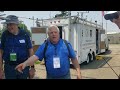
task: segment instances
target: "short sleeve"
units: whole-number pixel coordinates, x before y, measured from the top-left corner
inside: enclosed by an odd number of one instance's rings
[[[68,42],[68,46],[70,51],[69,53],[69,57],[72,58],[76,58],[76,55],[74,50],[71,44]]]
[[[1,36],[0,45],[0,49],[4,49],[5,36],[5,32],[3,32]]]
[[[35,53],[35,54],[39,59],[41,62],[44,57],[44,53],[45,43],[43,43],[43,44],[39,46],[39,47]]]
[[[26,33],[27,44],[27,48],[30,49],[32,48],[32,41],[29,35],[27,34]]]

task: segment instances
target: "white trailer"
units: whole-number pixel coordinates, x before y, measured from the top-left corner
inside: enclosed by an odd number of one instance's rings
[[[32,38],[32,42],[34,51],[35,52],[38,48],[44,41],[47,37],[46,30],[47,32],[46,27],[31,27]]]
[[[107,47],[105,46],[108,46],[105,40],[106,40],[106,37],[105,30],[102,29],[102,26],[98,25],[97,23],[93,23],[89,21],[87,21],[76,16],[71,16],[73,17],[68,18],[70,17],[61,18],[45,19],[41,20],[40,23],[41,28],[44,27],[46,27],[46,31],[49,25],[53,24],[57,25],[60,30],[60,38],[67,40],[72,44],[73,48],[76,53],[78,60],[79,64],[84,63],[82,62],[86,62],[88,64],[90,61],[95,60],[96,57],[94,57],[98,54],[105,52]],[[34,37],[35,36],[31,37],[34,38]]]

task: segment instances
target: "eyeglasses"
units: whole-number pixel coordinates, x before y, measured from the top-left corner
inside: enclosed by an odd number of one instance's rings
[[[119,17],[119,15],[116,11],[116,13],[110,14],[109,17],[110,21],[113,22],[113,19],[118,19]]]

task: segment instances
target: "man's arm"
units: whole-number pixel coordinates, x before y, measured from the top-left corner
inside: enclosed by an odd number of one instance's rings
[[[35,75],[35,68],[34,63],[31,67],[30,65],[29,77],[31,80]],[[32,48],[30,49],[29,50],[29,56],[33,56],[33,48]]]
[[[33,52],[34,54],[33,49],[32,47],[30,50],[29,48],[29,56],[33,56]]]
[[[73,49],[71,44],[69,43],[68,42],[69,54],[69,58],[71,58],[71,60],[73,64],[73,65],[75,68],[77,72],[77,79],[81,79],[82,78],[80,68],[80,66],[76,57],[75,51]]]
[[[34,55],[33,48],[30,48],[29,51],[29,57],[33,56]],[[34,67],[34,65],[31,66]]]
[[[2,55],[2,50],[0,48],[0,72],[3,68],[3,64]]]
[[[42,60],[44,56],[43,54],[44,46],[46,45],[42,44],[38,49],[35,54],[36,55],[34,55],[29,58],[24,62],[18,65],[17,65],[15,69],[16,69],[20,72],[22,72],[23,69],[27,66],[32,66],[34,63],[35,62],[39,59],[40,60]]]
[[[0,79],[4,78],[3,77],[3,63],[2,54],[2,50],[0,48]]]
[[[34,63],[35,62],[39,59],[36,55],[34,55],[29,58],[24,62],[16,66],[15,69],[16,69],[20,72],[22,72],[23,69],[27,66],[32,66]]]
[[[78,62],[77,58],[72,58],[71,60],[73,65],[75,68],[77,72],[77,77],[78,79],[82,79],[81,73],[80,66]]]
[[[33,48],[29,49],[29,57],[33,56],[34,54]],[[34,68],[34,65],[32,65],[31,68]]]

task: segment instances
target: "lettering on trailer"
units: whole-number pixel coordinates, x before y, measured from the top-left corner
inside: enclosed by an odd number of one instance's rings
[[[94,46],[89,46],[81,49],[83,49],[84,50],[89,49]]]
[[[93,40],[86,40],[86,42],[91,42]]]
[[[84,46],[96,44],[97,43],[89,43],[85,44],[82,44],[82,46]]]

